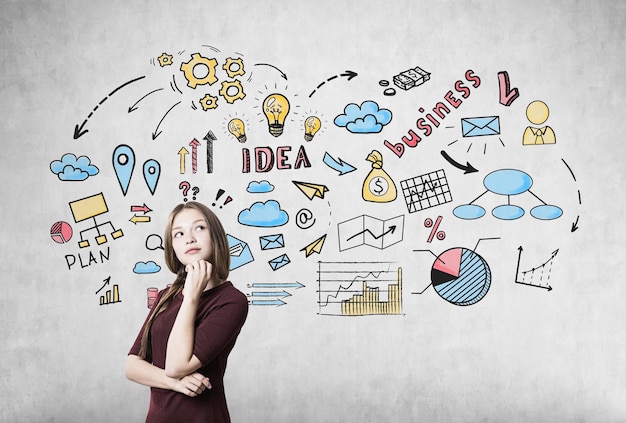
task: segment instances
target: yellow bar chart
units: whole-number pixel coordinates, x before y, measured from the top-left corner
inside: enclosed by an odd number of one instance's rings
[[[402,315],[402,269],[391,262],[319,262],[318,279],[319,285],[318,294],[319,314],[324,315],[347,316],[387,315]]]
[[[381,300],[380,292],[380,288],[376,287],[369,287],[367,281],[362,281],[362,293],[356,294],[341,303],[341,314],[345,316],[376,315],[397,314],[401,314],[402,310],[402,269],[398,267],[397,274],[397,282],[394,284],[389,284],[387,292],[387,301]]]
[[[106,291],[104,294],[100,296],[100,305],[106,305],[121,302],[119,292],[119,286],[115,283],[112,288],[112,289]]]

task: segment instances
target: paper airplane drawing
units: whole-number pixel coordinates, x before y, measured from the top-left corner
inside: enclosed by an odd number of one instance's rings
[[[330,191],[325,185],[305,182],[292,181],[309,199],[309,200],[313,200],[314,196],[323,199],[325,192]]]
[[[325,239],[327,235],[325,233],[324,235],[303,248],[299,251],[305,251],[305,257],[309,257],[313,252],[320,254],[325,241]]]

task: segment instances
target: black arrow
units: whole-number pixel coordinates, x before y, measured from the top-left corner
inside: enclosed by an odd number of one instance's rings
[[[95,294],[97,295],[105,286],[109,285],[111,277],[112,276],[110,276],[103,280],[104,284]]]
[[[146,76],[142,76],[129,81],[128,81],[121,85],[116,88],[105,97],[95,106],[91,112],[79,127],[78,123],[75,125],[73,137],[75,139],[79,138],[88,132],[88,129],[83,129],[87,122],[95,112],[108,98],[114,94],[119,90],[130,84],[142,79]]]
[[[286,81],[287,79],[287,77],[285,73],[275,66],[270,64],[264,63],[256,63],[258,64],[254,64],[254,66],[268,66],[273,68],[280,72],[282,79],[283,77]]]
[[[157,126],[152,134],[152,139],[154,140],[160,135],[162,131],[158,131],[158,129],[161,124],[169,112],[175,107],[182,102],[180,101],[176,103],[163,115]]]
[[[377,236],[372,233],[369,229],[366,229],[346,239],[346,242],[362,234],[366,233],[370,233],[370,234],[374,239],[378,239],[384,236],[389,233],[393,233],[396,229],[396,225],[391,225],[388,230],[380,235]]]
[[[465,174],[477,172],[479,171],[473,167],[468,161],[465,166],[457,162],[451,158],[448,154],[448,153],[443,150],[441,150],[441,154],[449,163],[458,168],[465,171],[464,172]]]
[[[130,113],[137,109],[137,104],[150,95],[158,91],[163,90],[163,88],[159,88],[150,92],[142,97],[130,107],[128,109],[128,113]]]
[[[575,232],[578,228],[579,215],[578,217],[577,215],[576,221],[572,223],[571,232]]]
[[[342,77],[347,77],[348,82],[349,81],[358,75],[357,73],[349,70],[344,71],[346,72],[340,74],[329,77],[326,81],[321,82],[309,95],[309,99],[315,93],[317,89],[321,88],[325,83],[333,80],[341,76]]]

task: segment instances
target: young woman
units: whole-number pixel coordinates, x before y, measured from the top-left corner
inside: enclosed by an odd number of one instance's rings
[[[226,234],[218,218],[208,207],[196,202],[187,202],[174,208],[169,217],[164,236],[165,262],[176,278],[171,287],[160,292],[155,306],[149,314],[128,355],[126,367],[126,377],[135,382],[151,387],[150,404],[145,422],[230,422],[223,383],[228,356],[247,317],[248,305],[247,298],[228,281],[230,258]]]

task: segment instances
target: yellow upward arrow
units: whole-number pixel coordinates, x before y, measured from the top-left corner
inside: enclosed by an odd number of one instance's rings
[[[179,151],[178,153],[180,157],[180,173],[183,174],[185,173],[185,163],[186,155],[189,154],[189,151],[185,149],[184,145]]]

